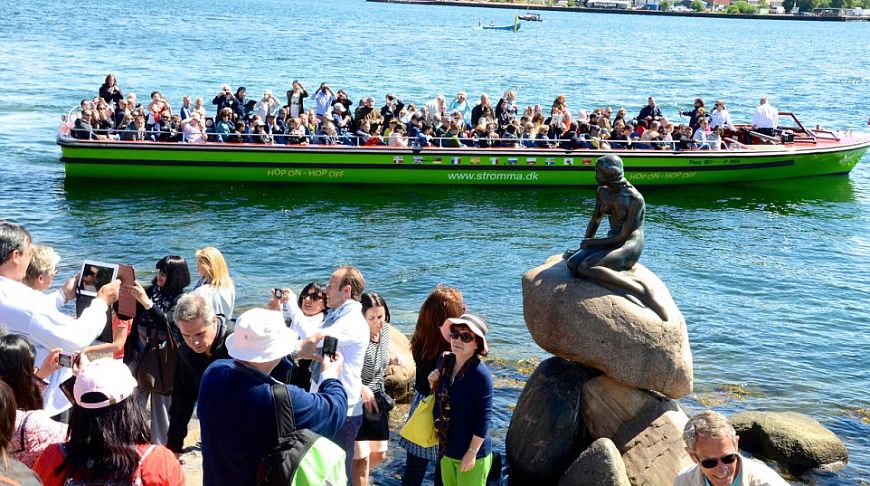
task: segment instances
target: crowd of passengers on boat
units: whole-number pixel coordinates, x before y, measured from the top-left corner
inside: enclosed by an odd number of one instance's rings
[[[344,89],[335,91],[324,81],[311,96],[301,81],[294,81],[284,100],[280,100],[268,89],[259,100],[248,99],[245,86],[234,91],[225,83],[211,102],[215,115],[207,115],[204,98],[184,96],[177,111],[159,91],[153,91],[148,102],[140,102],[134,93],[123,94],[114,75],[108,74],[96,97],[80,101],[81,115],[72,115],[61,127],[61,135],[81,140],[119,140],[132,141],[282,145],[333,145],[383,147],[442,147],[598,149],[717,150],[739,147],[738,134],[722,99],[708,112],[703,99],[696,99],[692,111],[680,111],[680,116],[688,116],[688,123],[674,124],[662,112],[652,96],[636,116],[630,116],[625,108],[597,107],[591,110],[582,109],[572,114],[564,95],[558,95],[549,107],[538,104],[520,108],[517,104],[517,91],[507,89],[494,106],[486,93],[473,106],[465,91],[459,91],[451,100],[441,94],[423,104],[406,103],[394,93],[385,94],[383,106],[379,107],[371,96],[360,99],[356,106]],[[756,123],[757,110],[752,122],[762,130],[776,126],[776,110],[763,100],[769,119]]]

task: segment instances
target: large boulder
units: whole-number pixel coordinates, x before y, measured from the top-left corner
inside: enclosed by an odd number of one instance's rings
[[[605,438],[594,441],[586,450],[584,450],[565,473],[559,481],[558,486],[631,486],[621,455],[613,442]]]
[[[627,387],[603,375],[590,380],[584,385],[582,410],[584,423],[593,438],[609,438],[622,455],[623,462],[632,486],[671,484],[679,471],[693,463],[686,452],[681,433],[688,418],[675,401],[649,391]]]
[[[592,281],[574,277],[569,271],[563,259],[559,256],[550,258],[542,265],[527,272],[523,278],[524,314],[526,324],[534,340],[543,348],[553,354],[602,371],[614,379],[630,387],[653,390],[673,398],[681,398],[691,393],[693,381],[692,359],[685,321],[663,282],[646,268],[638,264],[628,273],[647,283],[667,310],[669,320],[663,322],[656,313],[641,304],[635,296],[623,291],[610,289]]]
[[[531,375],[520,396],[512,416],[506,439],[506,452],[511,471],[511,483],[516,485],[539,484],[555,484],[589,441],[581,416],[581,399],[584,382],[601,373],[561,358],[554,357],[543,361]]]
[[[399,357],[402,364],[398,365],[389,365],[385,372],[385,392],[400,402],[410,401],[413,396],[414,384],[416,373],[415,363],[411,352],[409,339],[394,326],[390,326],[390,358]]]
[[[812,469],[837,470],[845,466],[848,460],[848,453],[844,444],[837,436],[814,419],[804,414],[793,412],[745,412],[734,415],[729,419],[740,437],[739,443],[740,447],[754,454],[766,457],[793,471],[799,471]]]

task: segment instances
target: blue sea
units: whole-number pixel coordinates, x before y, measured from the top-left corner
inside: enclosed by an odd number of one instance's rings
[[[512,23],[511,10],[368,3],[361,0],[190,1],[110,2],[87,0],[64,2],[0,0],[0,217],[25,224],[38,242],[54,246],[63,257],[61,278],[72,275],[84,258],[133,263],[142,279],[151,279],[155,261],[169,253],[193,260],[195,249],[212,244],[224,251],[237,284],[239,308],[264,304],[270,288],[326,280],[334,266],[353,263],[364,271],[369,289],[381,292],[389,302],[395,326],[410,335],[422,300],[438,282],[461,287],[470,308],[491,322],[490,345],[503,383],[497,391],[494,435],[501,446],[521,386],[515,362],[548,357],[531,339],[523,320],[520,276],[552,255],[577,246],[590,216],[594,194],[591,188],[518,189],[458,187],[287,185],[66,180],[54,140],[61,114],[95,94],[107,73],[115,73],[123,93],[136,92],[141,101],[158,89],[178,108],[184,95],[202,96],[208,104],[223,83],[246,87],[254,100],[267,88],[280,95],[298,78],[312,91],[322,80],[358,99],[392,92],[415,104],[465,89],[473,100],[485,91],[496,99],[507,89],[517,89],[519,104],[548,104],[564,93],[572,110],[608,105],[636,113],[652,94],[672,121],[697,98],[725,100],[735,121],[747,121],[762,94],[781,110],[793,111],[808,125],[870,131],[870,23],[791,22],[543,12],[545,22],[524,24],[518,33],[475,29],[476,22]],[[695,393],[681,402],[689,413],[710,406],[726,413],[748,410],[799,411],[814,417],[842,438],[850,452],[849,466],[837,473],[811,473],[792,480],[797,484],[835,485],[870,481],[870,369],[867,301],[870,294],[870,156],[849,175],[767,183],[642,190],[647,201],[646,246],[641,261],[665,280],[686,319],[694,357]],[[393,484],[403,461],[392,461],[374,474],[377,482]]]

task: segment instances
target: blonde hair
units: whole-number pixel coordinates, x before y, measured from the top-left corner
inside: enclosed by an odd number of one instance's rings
[[[33,284],[40,275],[48,274],[55,269],[61,258],[52,247],[41,245],[31,245],[31,252],[32,258],[26,270],[24,281],[27,285]]]
[[[226,262],[222,254],[217,248],[211,247],[205,247],[196,251],[197,262],[203,267],[207,276],[207,283],[220,288],[232,286],[233,282],[229,274],[228,267]]]

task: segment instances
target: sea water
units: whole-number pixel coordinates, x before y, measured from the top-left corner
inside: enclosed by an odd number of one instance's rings
[[[178,110],[183,95],[202,96],[209,112],[221,83],[247,87],[250,100],[270,88],[280,99],[295,78],[304,82],[311,95],[322,80],[348,92],[354,102],[371,94],[380,106],[387,91],[419,105],[442,93],[449,99],[462,88],[473,101],[484,91],[496,101],[505,89],[517,89],[519,105],[540,103],[547,108],[558,94],[566,95],[571,110],[625,106],[633,117],[652,94],[673,122],[686,122],[677,109],[690,109],[694,97],[725,100],[735,122],[746,122],[762,94],[781,110],[796,112],[806,124],[865,131],[870,109],[870,23],[828,23],[660,17],[544,12],[543,23],[526,23],[518,33],[474,29],[478,19],[508,24],[514,16],[510,10],[367,3],[360,0],[239,2],[58,2],[0,0],[0,217],[25,224],[38,242],[54,246],[63,257],[61,277],[71,276],[84,258],[132,263],[143,281],[154,277],[153,263],[166,254],[180,254],[192,262],[197,248],[213,244],[224,252],[238,287],[238,309],[265,303],[273,286],[300,287],[310,281],[326,281],[334,266],[354,263],[365,273],[368,289],[381,292],[389,302],[395,327],[410,335],[422,300],[438,282],[461,288],[471,309],[491,322],[490,345],[504,383],[523,378],[510,363],[548,356],[530,338],[522,317],[521,275],[553,255],[578,245],[591,213],[594,191],[589,188],[508,188],[294,185],[66,180],[54,139],[61,114],[95,94],[107,72],[116,73],[121,89],[146,100],[159,89]],[[835,474],[810,474],[797,479],[808,484],[853,484],[870,478],[870,371],[867,300],[870,289],[870,171],[867,156],[850,175],[755,184],[642,189],[647,202],[646,245],[641,261],[666,281],[687,322],[695,366],[695,393],[681,402],[690,413],[708,406],[727,413],[748,410],[799,411],[814,417],[844,440],[851,456],[847,469]],[[521,382],[497,390],[494,430],[500,449]],[[403,462],[398,459],[374,474],[384,484],[392,483]]]

